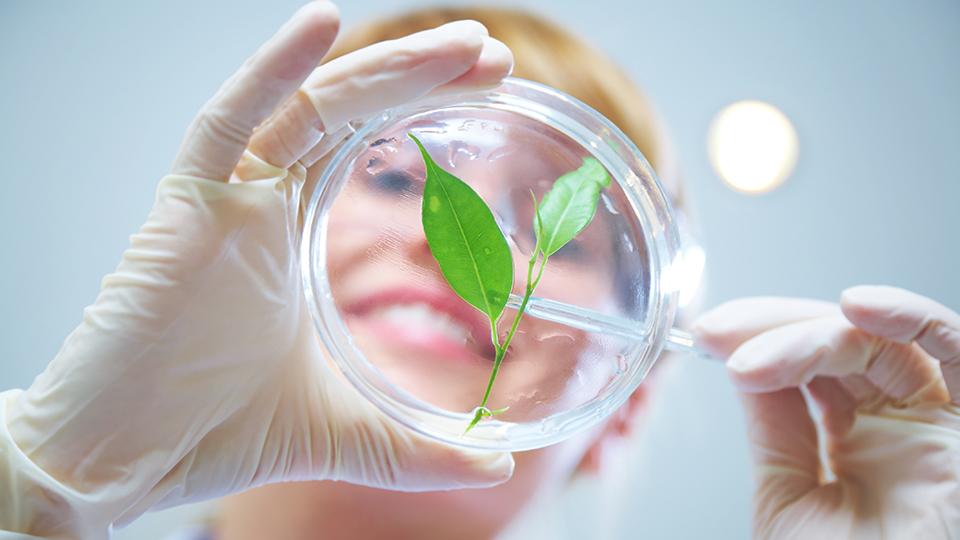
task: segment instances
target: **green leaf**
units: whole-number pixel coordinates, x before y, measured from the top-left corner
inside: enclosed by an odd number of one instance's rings
[[[584,229],[591,221],[595,213],[601,190],[610,185],[610,178],[603,166],[595,158],[587,157],[579,168],[561,176],[542,200],[534,229],[537,233],[537,242],[544,256],[549,257],[560,249]]]
[[[420,150],[426,166],[426,173],[422,209],[422,223],[429,247],[440,268],[445,279],[460,297],[495,321],[499,318],[504,309],[513,284],[513,265],[511,251],[491,211],[481,197],[468,185],[436,164],[418,139],[410,133]]]

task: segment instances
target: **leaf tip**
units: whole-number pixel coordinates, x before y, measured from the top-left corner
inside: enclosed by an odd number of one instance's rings
[[[492,410],[485,406],[480,406],[475,409],[473,418],[463,433],[464,436],[471,430],[485,417],[492,417],[503,413],[509,410],[509,406],[504,407]]]
[[[427,165],[432,161],[432,159],[426,149],[422,143],[412,132],[408,132],[408,137],[413,140],[418,147]]]
[[[591,156],[588,156],[583,159],[583,164],[581,167],[591,178],[595,182],[604,188],[609,186],[611,182],[611,179],[607,171],[597,159]]]

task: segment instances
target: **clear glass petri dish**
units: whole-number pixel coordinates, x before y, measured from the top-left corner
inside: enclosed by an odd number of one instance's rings
[[[621,405],[642,382],[669,341],[682,348],[683,334],[673,331],[682,287],[683,238],[666,194],[644,156],[616,126],[581,101],[537,83],[511,78],[495,89],[473,93],[430,97],[351,124],[354,131],[329,161],[307,206],[301,258],[304,286],[313,320],[329,357],[350,384],[387,416],[420,433],[457,446],[506,451],[526,450],[552,445],[600,422]],[[439,165],[468,183],[487,203],[508,240],[516,266],[513,296],[499,324],[502,336],[515,314],[533,244],[533,192],[539,200],[559,175],[577,168],[588,155],[598,160],[612,177],[590,225],[572,242],[552,257],[501,367],[488,406],[507,410],[465,432],[486,387],[493,361],[489,326],[481,314],[455,295],[443,279],[427,245],[420,221],[424,164],[409,134],[416,134]]]

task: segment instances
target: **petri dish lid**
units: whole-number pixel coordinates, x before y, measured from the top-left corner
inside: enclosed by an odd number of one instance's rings
[[[581,102],[550,87],[511,77],[495,89],[473,93],[430,97],[352,124],[355,131],[332,157],[307,206],[301,261],[304,286],[313,320],[332,363],[359,392],[391,418],[420,433],[458,446],[509,451],[532,449],[557,443],[599,422],[624,402],[653,367],[676,316],[678,291],[669,271],[680,253],[680,237],[666,194],[643,155],[617,127]],[[488,204],[510,247],[515,265],[513,296],[497,327],[501,339],[507,332],[526,284],[526,265],[534,246],[532,191],[540,200],[559,176],[578,167],[587,156],[599,160],[613,181],[603,192],[593,221],[569,244],[552,256],[496,377],[487,407],[506,410],[465,432],[489,380],[494,361],[489,320],[455,294],[444,279],[426,241],[420,219],[425,168],[411,133],[418,137],[437,164],[469,184]],[[631,326],[632,337],[608,330],[606,319]]]

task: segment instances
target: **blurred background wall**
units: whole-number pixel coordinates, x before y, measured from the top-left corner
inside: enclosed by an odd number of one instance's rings
[[[910,288],[960,309],[960,172],[960,4],[954,0],[894,1],[763,1],[512,0],[563,23],[616,59],[649,94],[673,135],[701,226],[708,263],[707,306],[742,295],[775,294],[835,299],[842,288],[856,283],[888,283]],[[0,162],[3,174],[0,202],[0,242],[3,246],[0,313],[0,388],[25,387],[46,364],[98,291],[100,278],[111,270],[151,206],[156,182],[167,170],[189,120],[226,77],[298,7],[299,0],[195,0],[105,1],[0,0]],[[622,538],[746,538],[749,534],[750,475],[742,416],[721,366],[692,361],[681,366],[646,434],[647,446],[628,464],[628,485],[616,529]],[[746,97],[772,102],[792,119],[799,135],[799,163],[793,176],[780,189],[762,196],[744,196],[725,187],[708,165],[705,136],[711,118],[723,105]],[[186,508],[149,515],[117,537],[154,540],[204,509]],[[345,27],[377,15],[425,4],[422,0],[341,1]]]

